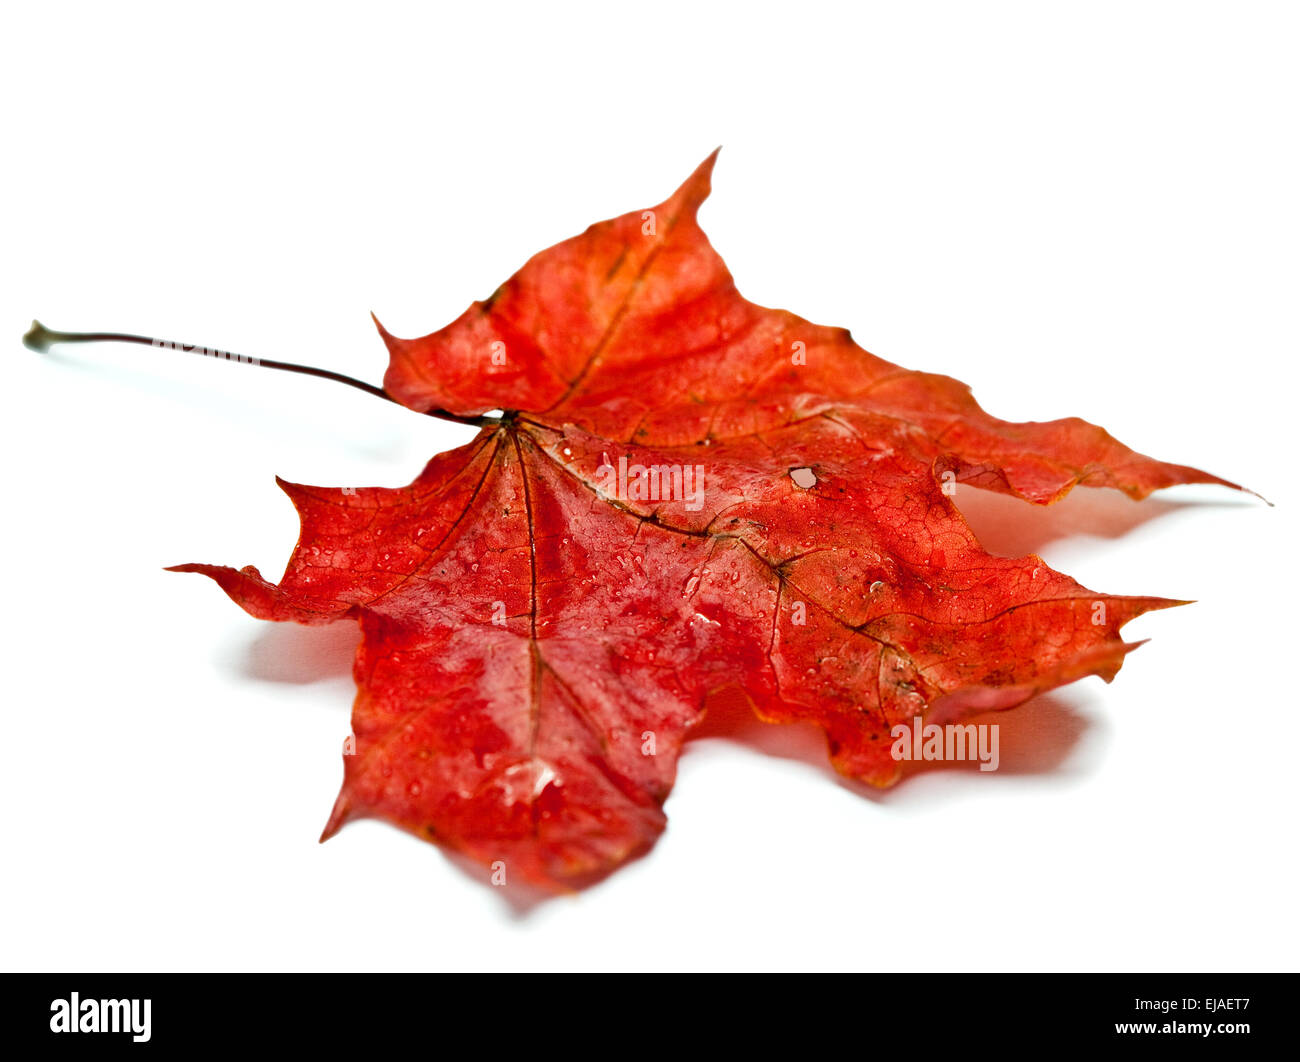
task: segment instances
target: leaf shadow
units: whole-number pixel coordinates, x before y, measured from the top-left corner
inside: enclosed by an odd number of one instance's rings
[[[690,734],[684,755],[689,755],[691,742],[714,739],[740,744],[773,757],[801,763],[821,773],[841,787],[876,803],[897,802],[899,792],[907,793],[907,781],[919,775],[942,771],[1009,776],[1057,775],[1085,735],[1096,725],[1060,692],[1042,694],[1013,709],[978,714],[962,719],[962,724],[997,724],[999,761],[996,772],[981,772],[977,760],[906,763],[897,785],[883,789],[840,775],[830,762],[826,738],[820,728],[811,723],[771,724],[756,717],[745,694],[739,690],[719,691],[710,698],[705,718]]]
[[[361,639],[360,624],[344,621],[317,627],[307,627],[292,623],[269,623],[263,625],[248,646],[242,662],[241,673],[244,678],[267,682],[300,685],[352,677],[353,661]]]
[[[812,723],[768,724],[756,717],[744,692],[734,688],[711,695],[703,721],[691,732],[682,755],[690,755],[692,743],[724,739],[770,756],[804,764],[839,786],[877,804],[907,799],[909,778],[937,771],[979,771],[976,761],[907,764],[898,786],[881,790],[838,774],[830,763],[824,733]],[[299,685],[349,680],[360,635],[359,626],[347,621],[320,627],[306,627],[290,623],[265,624],[248,644],[242,664],[242,675],[258,681]],[[1046,775],[1056,773],[1092,724],[1058,693],[1038,696],[1015,709],[972,717],[967,722],[996,722],[999,726],[999,775]],[[493,887],[509,919],[522,922],[547,903],[587,893],[614,874],[648,854],[649,847],[613,869],[576,884],[572,892],[557,893],[509,879],[503,887]],[[491,869],[441,844],[438,852],[458,873],[480,885],[491,885]],[[338,710],[350,711],[350,702],[339,701]]]
[[[1152,498],[1136,501],[1119,491],[1108,488],[1084,488],[1071,491],[1065,498],[1046,506],[1035,505],[1015,497],[960,484],[952,499],[984,548],[996,556],[1017,557],[1040,553],[1050,544],[1072,538],[1117,539],[1151,522],[1184,511],[1209,507],[1237,507],[1250,502],[1242,500],[1211,501]]]
[[[406,425],[401,419],[381,435],[321,433],[319,423],[303,413],[303,406],[277,404],[270,389],[246,386],[241,374],[227,376],[230,367],[210,358],[223,378],[210,386],[200,386],[196,357],[189,369],[195,376],[169,376],[144,366],[61,350],[56,347],[41,356],[48,362],[94,379],[106,391],[113,389],[151,397],[169,407],[215,417],[237,426],[243,434],[255,433],[269,440],[309,437],[320,441],[320,445],[332,447],[342,456],[398,465],[406,459],[406,430],[421,427],[417,419]],[[205,429],[199,420],[194,437],[201,437]]]

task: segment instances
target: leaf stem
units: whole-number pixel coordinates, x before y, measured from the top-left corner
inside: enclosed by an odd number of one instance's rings
[[[207,347],[185,344],[132,334],[101,332],[64,332],[53,330],[34,320],[30,329],[23,337],[24,346],[39,353],[46,353],[54,343],[80,343],[113,342],[131,343],[190,353],[273,369],[313,376],[344,384],[396,404],[400,403],[380,387],[334,371],[293,363],[252,357]],[[427,410],[426,415],[452,422],[480,427],[499,423],[496,418],[487,416],[463,416],[439,409]]]

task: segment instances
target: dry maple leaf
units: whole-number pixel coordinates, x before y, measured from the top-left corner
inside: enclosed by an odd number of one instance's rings
[[[301,537],[278,586],[250,567],[179,566],[208,575],[254,617],[314,624],[357,619],[365,635],[356,659],[355,746],[325,838],[353,817],[377,816],[546,887],[571,885],[611,869],[657,839],[681,746],[712,692],[738,687],[767,722],[813,721],[826,731],[832,763],[845,774],[883,787],[899,777],[889,738],[894,725],[1007,707],[1086,674],[1111,679],[1130,648],[1117,631],[1132,617],[1175,601],[1095,594],[1033,556],[1006,560],[983,550],[944,487],[958,481],[1048,504],[1078,485],[1118,488],[1135,498],[1176,483],[1231,483],[1190,468],[1147,459],[1081,419],[1015,425],[986,415],[956,379],[901,369],[860,349],[846,332],[745,301],[695,219],[709,190],[712,156],[664,204],[598,224],[533,258],[490,297],[438,332],[410,341],[382,334],[392,356],[383,389],[407,407],[472,417],[503,409],[469,444],[437,456],[406,489],[337,489],[281,483],[301,515]]]

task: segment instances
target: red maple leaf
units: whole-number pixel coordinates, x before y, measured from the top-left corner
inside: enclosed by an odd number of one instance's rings
[[[824,729],[837,769],[881,787],[899,777],[890,734],[896,725],[1011,707],[1042,691],[1094,673],[1110,680],[1131,648],[1117,632],[1132,617],[1175,601],[1096,594],[1032,556],[1009,560],[986,553],[949,497],[957,481],[1049,504],[1077,485],[1118,488],[1136,499],[1174,483],[1229,483],[1203,472],[1146,458],[1082,419],[1016,424],[989,417],[956,379],[901,369],[858,348],[848,333],[745,301],[696,221],[715,160],[711,157],[663,204],[596,225],[531,259],[490,297],[441,330],[415,341],[384,335],[391,357],[384,390],[411,409],[473,416],[504,409],[470,444],[437,456],[405,489],[339,489],[280,483],[301,514],[301,538],[278,586],[250,567],[179,566],[208,575],[253,616],[312,624],[356,619],[365,634],[356,659],[355,744],[325,838],[353,817],[377,816],[544,886],[572,884],[608,870],[654,843],[682,744],[714,691],[739,688],[766,722],[812,721]]]

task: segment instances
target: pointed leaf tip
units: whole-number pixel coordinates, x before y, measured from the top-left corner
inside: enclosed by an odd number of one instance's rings
[[[351,812],[351,806],[346,800],[342,792],[337,799],[317,843],[324,843],[335,835],[349,819]]]
[[[721,146],[719,146],[701,162],[667,202],[674,203],[685,213],[693,215],[711,192],[711,177]]]
[[[369,315],[391,357],[396,354],[408,342],[393,335],[389,332],[372,310]]]

